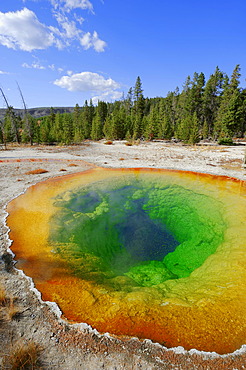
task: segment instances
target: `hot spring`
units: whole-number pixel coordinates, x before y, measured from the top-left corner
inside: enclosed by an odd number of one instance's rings
[[[169,347],[182,346],[186,349],[194,348],[205,351],[215,351],[221,354],[233,352],[246,342],[246,184],[242,181],[209,175],[162,170],[134,169],[113,170],[98,168],[80,173],[49,180],[31,187],[26,193],[13,200],[8,206],[8,215],[7,223],[10,229],[10,237],[13,241],[12,249],[16,256],[17,266],[33,279],[36,287],[42,294],[42,299],[57,302],[65,318],[72,322],[85,322],[103,333],[107,332],[119,336],[134,336],[140,339],[150,339]]]

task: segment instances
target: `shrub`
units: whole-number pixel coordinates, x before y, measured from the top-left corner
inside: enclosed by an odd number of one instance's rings
[[[224,138],[220,138],[218,141],[218,144],[221,145],[233,145],[233,141],[232,138],[228,137],[222,137]]]

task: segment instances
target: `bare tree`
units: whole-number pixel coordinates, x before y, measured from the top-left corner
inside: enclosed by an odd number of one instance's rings
[[[12,106],[9,105],[6,97],[1,87],[0,89],[1,93],[3,97],[7,107],[7,115],[9,115],[11,122],[11,126],[17,142],[18,144],[20,143],[19,132],[18,128],[17,123],[16,117]]]
[[[17,81],[16,80],[17,85],[22,101],[24,109],[24,117],[23,119],[25,127],[29,137],[30,143],[32,146],[33,144],[33,135],[32,126],[29,117],[25,100],[20,87]]]

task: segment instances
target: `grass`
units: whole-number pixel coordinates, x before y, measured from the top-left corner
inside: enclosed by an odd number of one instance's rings
[[[6,311],[5,314],[6,320],[11,321],[19,318],[21,314],[21,312],[19,308],[14,304],[14,298],[10,297],[12,298],[8,299],[8,303],[6,307]]]
[[[34,370],[42,368],[40,362],[40,356],[41,348],[37,344],[32,341],[24,342],[21,340],[9,346],[8,354],[5,354],[3,358],[3,363],[0,364],[0,368],[5,369],[19,370],[30,369]],[[6,292],[3,286],[0,283],[0,317],[1,331],[6,333],[5,335],[9,338],[10,332],[8,333],[6,325],[12,321],[19,318],[23,311],[15,303],[15,298],[7,296]]]
[[[0,288],[0,303],[1,319],[6,321],[10,321],[16,319],[20,316],[21,312],[20,310],[14,303],[15,298],[13,297],[8,297],[5,290],[1,285]]]
[[[7,298],[5,290],[1,285],[0,288],[0,306],[5,306],[7,302]]]
[[[35,343],[32,341],[26,343],[22,342],[18,342],[14,344],[9,356],[6,356],[5,361],[6,365],[11,366],[9,367],[13,370],[32,369],[32,370],[37,369],[41,369],[40,358],[39,360],[41,350],[39,346]]]

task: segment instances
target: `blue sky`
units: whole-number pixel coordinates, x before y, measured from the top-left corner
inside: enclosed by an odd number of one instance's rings
[[[77,102],[81,107],[86,99],[110,101],[121,98],[123,91],[126,95],[130,87],[134,86],[137,76],[141,77],[145,97],[165,96],[169,91],[173,91],[177,86],[181,89],[186,77],[196,72],[204,72],[207,79],[217,66],[230,76],[236,64],[241,64],[241,86],[245,88],[246,66],[246,0],[223,1],[219,0],[178,0],[174,1],[158,0],[147,1],[141,0],[20,0],[2,0],[0,6],[0,86],[4,91],[10,104],[21,109],[22,105],[16,82],[20,85],[28,107],[49,106],[74,106]],[[0,107],[4,107],[4,101],[0,97]]]

